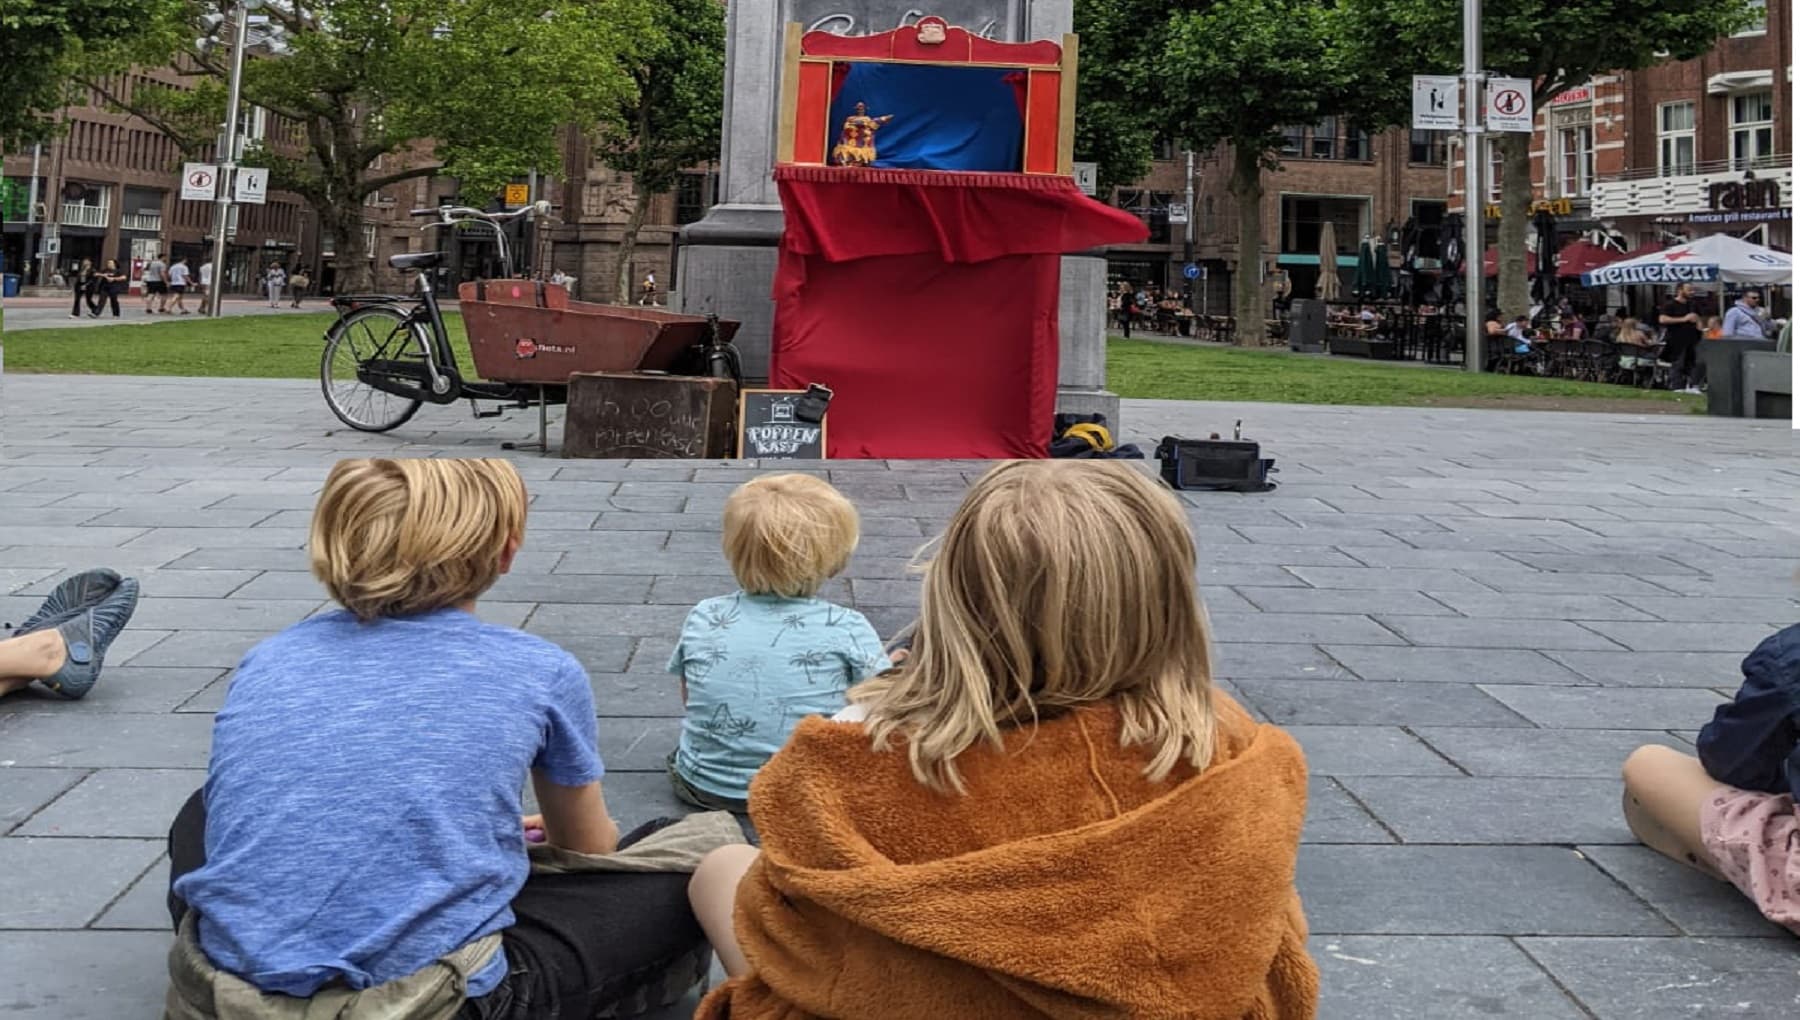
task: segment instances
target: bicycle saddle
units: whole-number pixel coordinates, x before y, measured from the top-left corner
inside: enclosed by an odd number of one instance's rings
[[[391,267],[400,270],[432,268],[440,264],[443,258],[443,253],[435,250],[430,252],[411,253],[391,255],[388,260]]]

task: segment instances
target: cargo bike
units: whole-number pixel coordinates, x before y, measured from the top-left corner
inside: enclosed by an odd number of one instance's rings
[[[434,220],[421,229],[452,229],[493,238],[502,277],[461,283],[457,298],[477,376],[464,375],[432,280],[445,255],[442,251],[396,254],[387,260],[394,269],[415,273],[414,294],[348,294],[332,298],[338,318],[325,334],[320,373],[324,402],[341,422],[359,431],[387,432],[408,422],[426,402],[447,405],[466,398],[476,418],[496,417],[509,409],[538,408],[538,441],[534,444],[503,443],[503,447],[547,450],[548,406],[567,403],[569,375],[578,372],[637,372],[720,376],[741,381],[738,356],[731,342],[739,324],[712,316],[683,315],[653,309],[572,301],[565,286],[514,278],[505,225],[548,215],[549,203],[543,201],[512,212],[494,213],[454,206],[412,210],[413,216]],[[483,411],[482,401],[497,405]]]

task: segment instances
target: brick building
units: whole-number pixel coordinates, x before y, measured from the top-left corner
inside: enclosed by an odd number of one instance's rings
[[[1603,75],[1553,98],[1538,114],[1531,149],[1532,199],[1553,211],[1564,241],[1576,235],[1606,236],[1621,250],[1724,231],[1785,248],[1791,246],[1791,0],[1767,2],[1761,22],[1719,42],[1710,52],[1695,60],[1663,63],[1644,70]],[[1490,167],[1484,218],[1491,244],[1499,212],[1498,154],[1487,144]],[[1449,208],[1459,212],[1463,206],[1461,145],[1454,145]]]
[[[1265,272],[1287,272],[1294,297],[1311,297],[1320,275],[1322,225],[1334,224],[1339,277],[1348,284],[1363,237],[1386,240],[1397,258],[1400,227],[1410,218],[1428,226],[1437,223],[1444,211],[1446,147],[1443,135],[1394,129],[1371,136],[1332,117],[1315,124],[1291,127],[1285,134],[1280,170],[1264,174],[1263,257]],[[1135,187],[1119,189],[1112,198],[1117,206],[1138,213],[1152,232],[1147,244],[1109,248],[1108,259],[1113,277],[1179,290],[1186,228],[1169,222],[1169,205],[1184,201],[1186,155],[1167,144],[1158,152],[1151,174]],[[1229,308],[1238,247],[1236,199],[1228,189],[1232,155],[1226,146],[1195,157],[1194,258],[1206,271],[1201,303],[1217,313]]]
[[[32,149],[6,154],[0,189],[0,247],[7,273],[20,273],[30,283],[48,284],[52,274],[88,259],[140,266],[152,256],[186,256],[194,268],[211,258],[215,203],[181,200],[179,186],[182,157],[174,143],[142,119],[115,111],[99,93],[89,93],[85,102],[62,111],[63,129],[56,139]],[[227,264],[221,278],[228,291],[249,292],[266,266],[278,260],[290,269],[304,266],[321,287],[329,289],[335,270],[331,239],[319,233],[316,215],[298,195],[273,190],[264,205],[237,205],[227,235]],[[386,254],[429,248],[406,213],[413,204],[433,204],[443,187],[429,180],[403,182],[369,198],[364,230],[383,283],[398,282],[385,266]],[[240,115],[240,155],[258,141],[290,154],[301,152],[303,140],[299,127],[256,107],[247,105]],[[170,69],[140,69],[102,82],[108,94],[127,102],[138,88],[185,87],[186,78]]]

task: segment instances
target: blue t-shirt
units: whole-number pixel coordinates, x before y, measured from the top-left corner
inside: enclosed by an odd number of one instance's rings
[[[810,715],[830,716],[844,707],[846,688],[891,666],[874,628],[861,613],[818,599],[739,593],[702,601],[688,615],[667,669],[685,678],[687,689],[686,712],[676,756],[676,769],[687,782],[713,796],[747,801],[750,779],[785,742],[799,720]]]
[[[569,653],[539,637],[488,624],[461,610],[447,610],[364,623],[342,610],[306,620],[259,644],[244,657],[215,723],[206,788],[206,864],[176,882],[175,892],[200,913],[199,943],[214,964],[267,991],[307,997],[335,979],[359,990],[404,976],[514,921],[509,905],[529,874],[520,816],[522,790],[531,768],[558,785],[584,786],[602,775],[592,694],[585,671]],[[468,982],[471,997],[490,992],[507,974],[503,953]]]

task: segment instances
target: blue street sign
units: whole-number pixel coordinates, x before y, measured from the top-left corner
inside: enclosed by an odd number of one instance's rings
[[[1189,262],[1185,265],[1182,272],[1184,277],[1189,280],[1195,280],[1201,276],[1201,269],[1197,264]]]

